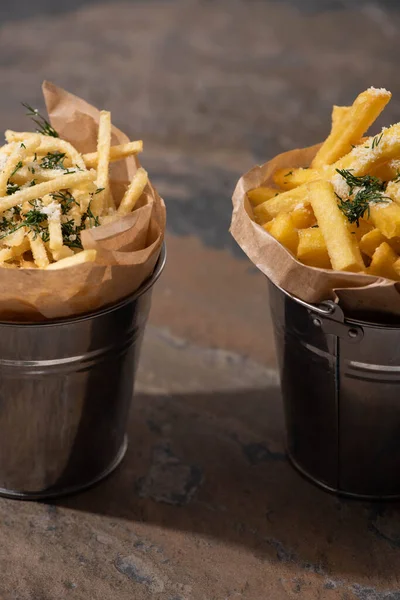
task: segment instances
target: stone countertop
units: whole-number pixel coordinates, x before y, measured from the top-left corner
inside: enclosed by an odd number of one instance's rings
[[[400,522],[397,504],[381,505],[340,500],[310,485],[291,469],[284,456],[284,430],[265,280],[236,247],[228,232],[232,191],[241,172],[283,150],[315,143],[328,133],[331,104],[347,104],[366,86],[387,87],[395,95],[384,116],[386,124],[400,120],[400,83],[398,65],[400,12],[397,1],[331,0],[131,0],[121,1],[71,0],[67,3],[21,0],[12,7],[0,4],[0,74],[2,82],[0,128],[27,128],[20,101],[40,106],[40,83],[45,77],[113,112],[115,123],[134,137],[146,140],[143,161],[168,205],[168,266],[156,289],[129,424],[130,447],[122,466],[107,481],[85,493],[51,504],[0,500],[0,599],[5,600],[129,600],[278,600],[302,598],[312,600],[400,600]]]

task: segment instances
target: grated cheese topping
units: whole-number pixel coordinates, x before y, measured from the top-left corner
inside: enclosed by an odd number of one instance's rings
[[[60,206],[57,202],[53,201],[50,204],[41,208],[41,212],[48,216],[48,220],[55,220],[61,217],[61,211]]]
[[[367,90],[376,96],[388,96],[392,94],[387,90],[384,88],[376,88],[372,86]]]

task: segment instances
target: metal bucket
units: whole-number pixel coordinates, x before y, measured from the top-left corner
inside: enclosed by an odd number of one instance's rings
[[[152,288],[162,271],[165,263],[164,247],[152,276],[131,296],[112,306],[87,315],[49,322],[31,323],[0,323],[0,495],[19,499],[43,499],[68,494],[88,487],[104,478],[114,470],[123,458],[127,447],[126,426],[142,339],[150,307]]]
[[[368,499],[400,499],[400,325],[374,323],[345,317],[340,307],[332,302],[325,302],[318,306],[308,304],[290,295],[270,282],[270,300],[281,379],[287,429],[287,449],[290,460],[301,473],[323,488],[347,496]]]

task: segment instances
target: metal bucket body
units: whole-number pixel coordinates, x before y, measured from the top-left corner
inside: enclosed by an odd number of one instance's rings
[[[67,494],[89,486],[106,476],[119,464],[126,450],[126,422],[133,392],[134,379],[142,340],[151,302],[152,287],[164,267],[165,253],[164,248],[152,277],[131,297],[109,308],[84,316],[56,321],[24,324],[0,323],[0,495],[28,499],[40,499]]]
[[[270,283],[270,299],[281,378],[287,428],[287,445],[289,457],[298,469],[315,482],[328,489],[349,496],[380,499],[400,497],[400,327],[382,325],[345,318],[340,308],[332,303],[325,303],[318,307],[300,301]]]

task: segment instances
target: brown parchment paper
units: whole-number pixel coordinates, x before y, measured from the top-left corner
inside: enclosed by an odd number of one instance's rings
[[[317,303],[328,299],[337,300],[345,312],[355,315],[374,313],[389,314],[396,317],[400,317],[400,283],[369,275],[334,271],[309,267],[301,263],[263,228],[254,222],[252,209],[246,195],[247,191],[262,185],[273,186],[273,175],[276,170],[281,168],[309,166],[320,145],[294,150],[279,155],[263,165],[254,167],[239,180],[233,195],[233,211],[230,231],[238,244],[251,260],[273,283],[306,302]]]
[[[97,250],[97,261],[59,270],[11,269],[0,268],[0,320],[37,321],[65,317],[94,310],[113,303],[134,292],[151,275],[159,256],[165,232],[166,214],[164,203],[150,182],[135,210],[130,214],[113,223],[82,232],[82,243],[85,249],[93,248]],[[62,138],[70,142],[82,153],[96,151],[99,111],[83,100],[48,82],[43,83],[43,93],[50,121]],[[128,184],[140,164],[134,156],[114,163],[110,167],[111,186],[114,199],[118,205]],[[113,126],[112,145],[130,141],[124,133]]]

